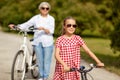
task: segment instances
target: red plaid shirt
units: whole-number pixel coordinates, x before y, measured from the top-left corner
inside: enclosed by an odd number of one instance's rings
[[[67,65],[71,67],[75,67],[79,68],[80,66],[80,47],[84,42],[81,38],[80,36],[75,35],[71,36],[73,37],[69,39],[67,38],[63,35],[64,36],[60,36],[56,41],[56,48],[59,48],[60,49],[60,53],[59,53],[61,58]],[[62,70],[63,70],[63,66],[57,61],[56,60],[56,65],[55,69],[54,78],[53,80],[80,80],[80,76],[78,72],[67,72],[63,73]]]

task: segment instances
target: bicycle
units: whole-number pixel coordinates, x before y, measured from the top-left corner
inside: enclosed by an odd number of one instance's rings
[[[81,75],[81,80],[94,80],[94,78],[87,72],[90,72],[93,68],[97,67],[93,64],[90,64],[90,68],[89,69],[85,69],[85,66],[80,66],[79,70],[78,68],[70,68],[70,72],[74,71],[78,71]]]
[[[33,78],[37,78],[39,74],[38,73],[38,67],[36,59],[36,55],[34,50],[34,48],[31,53],[28,46],[27,47],[27,43],[28,37],[27,39],[28,32],[33,31],[31,28],[29,31],[20,30],[19,28],[20,32],[24,33],[23,34],[23,42],[20,47],[20,48],[16,54],[13,60],[13,62],[11,72],[11,80],[25,80],[25,75],[28,71],[29,69],[31,72],[31,74]],[[31,46],[33,48],[32,43]],[[29,41],[32,42],[32,40]]]

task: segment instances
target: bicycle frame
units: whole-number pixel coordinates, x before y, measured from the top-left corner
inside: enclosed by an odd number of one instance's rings
[[[24,57],[23,60],[24,61],[22,65],[22,70],[24,68],[24,64],[26,60],[26,63],[28,63],[28,66],[30,70],[32,65],[32,55],[31,55],[32,53],[30,52],[30,50],[28,49],[28,47],[27,47],[27,31],[24,31],[24,35],[23,36],[25,37],[23,38],[23,44],[21,45],[20,50],[24,50]],[[30,53],[31,53],[31,54]]]
[[[88,80],[86,74],[88,73],[84,72],[85,73],[81,72],[81,76],[82,80]]]

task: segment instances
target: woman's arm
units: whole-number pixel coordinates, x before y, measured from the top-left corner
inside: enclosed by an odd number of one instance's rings
[[[33,16],[31,19],[26,22],[23,23],[18,25],[19,28],[23,30],[28,30],[29,27],[34,26],[34,24],[35,18]]]
[[[13,24],[9,24],[8,26],[12,29],[16,28],[15,27],[20,29],[23,30],[28,30],[29,27],[34,26],[35,17],[32,17],[32,18],[25,22],[17,25]]]
[[[104,66],[104,63],[101,62],[91,50],[87,47],[85,43],[83,43],[82,47],[89,56],[96,61],[98,67],[100,67]]]
[[[55,19],[51,16],[49,21],[50,21],[47,29],[49,30],[50,34],[54,34],[55,24]]]

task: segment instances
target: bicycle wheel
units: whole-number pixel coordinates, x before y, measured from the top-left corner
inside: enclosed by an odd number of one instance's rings
[[[32,57],[33,55],[32,59],[32,63],[33,69],[31,69],[31,74],[33,78],[38,78],[39,74],[39,71],[36,58],[36,54],[34,50],[33,52],[33,53]]]
[[[95,79],[91,76],[93,75],[90,75],[88,72],[86,75],[87,75],[87,80],[93,80]]]
[[[25,70],[26,66],[24,59],[23,61],[24,55],[24,51],[23,50],[19,50],[15,56],[13,61],[11,73],[11,80],[24,80],[25,78],[25,74],[26,68]]]

